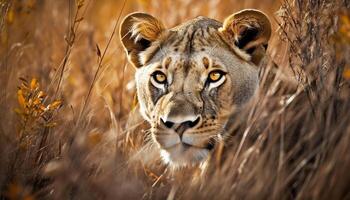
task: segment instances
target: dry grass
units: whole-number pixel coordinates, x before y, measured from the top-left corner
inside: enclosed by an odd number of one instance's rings
[[[164,1],[134,0],[122,1],[105,0],[55,1],[24,0],[20,1],[0,0],[0,189],[1,199],[208,199],[350,199],[350,101],[350,3],[346,0],[297,0],[293,1],[261,0],[215,0],[211,1],[191,0]],[[232,137],[217,161],[208,169],[208,173],[200,177],[197,170],[187,169],[172,173],[156,161],[151,165],[138,162],[130,162],[130,158],[140,147],[136,139],[142,139],[142,130],[128,134],[124,127],[134,101],[133,67],[128,64],[115,32],[120,18],[133,11],[146,11],[160,18],[169,27],[198,15],[203,15],[222,20],[228,15],[244,8],[258,8],[269,14],[275,31],[268,50],[269,55],[262,72],[262,84],[257,96],[247,105],[231,128]]]

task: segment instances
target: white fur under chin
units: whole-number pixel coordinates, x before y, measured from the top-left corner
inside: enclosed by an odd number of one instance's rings
[[[210,152],[208,149],[193,147],[186,147],[181,144],[176,145],[176,146],[166,150],[162,149],[161,150],[161,156],[164,162],[172,167],[179,168],[189,166],[197,165],[202,163],[206,161],[209,156]]]

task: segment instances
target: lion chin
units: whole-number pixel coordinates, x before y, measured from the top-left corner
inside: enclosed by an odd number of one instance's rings
[[[209,150],[205,148],[200,148],[181,143],[167,149],[161,149],[160,152],[161,157],[164,163],[170,165],[174,167],[182,167],[198,165],[205,162],[208,158],[210,154],[210,150]]]

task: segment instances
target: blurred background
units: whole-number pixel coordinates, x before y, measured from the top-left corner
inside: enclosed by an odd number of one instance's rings
[[[192,199],[197,198],[246,199],[327,199],[350,199],[350,177],[347,171],[350,166],[350,133],[349,96],[350,62],[349,58],[350,28],[349,0],[328,1],[324,0],[291,1],[287,0],[125,0],[63,0],[59,1],[39,0],[0,0],[0,177],[1,199],[166,199]],[[129,135],[125,125],[129,114],[135,106],[135,84],[133,80],[135,70],[127,61],[119,39],[119,24],[125,15],[137,11],[146,12],[158,18],[169,28],[200,15],[223,21],[229,15],[245,8],[260,9],[268,15],[274,30],[269,45],[266,66],[262,69],[264,75],[260,92],[242,115],[247,117],[243,124],[235,124],[232,128],[234,135],[228,159],[218,168],[213,169],[206,178],[186,181],[181,187],[160,163],[156,163],[151,166],[138,162],[130,164],[130,157],[142,146],[132,139],[144,137],[142,130]],[[181,175],[195,178],[197,172],[187,171]]]
[[[101,48],[105,48],[118,18],[122,19],[127,14],[137,11],[147,12],[159,18],[169,28],[200,15],[207,16],[222,21],[231,14],[245,8],[253,8],[260,9],[270,16],[276,30],[277,26],[274,19],[274,14],[280,7],[280,1],[267,0],[262,2],[253,0],[241,2],[231,1],[168,1],[128,0],[122,12],[123,1],[108,0],[92,1],[83,1],[83,5],[78,14],[79,23],[76,33],[76,37],[69,58],[62,83],[62,95],[75,109],[80,104],[83,97],[87,92],[97,67],[96,44]],[[6,84],[10,84],[7,80],[16,79],[17,83],[13,81],[8,91],[13,91],[19,82],[17,77],[37,78],[41,76],[40,80],[45,85],[52,81],[54,75],[58,69],[66,53],[67,39],[76,11],[75,1],[48,2],[44,1],[29,0],[27,1],[13,1],[3,5],[4,18],[2,18],[1,47],[1,55],[8,64],[4,67],[7,79],[2,81]],[[95,94],[108,103],[117,115],[128,112],[130,103],[130,97],[133,89],[132,84],[125,87],[133,77],[134,70],[131,65],[126,66],[124,52],[119,42],[118,29],[116,34],[113,38],[103,61],[103,69],[95,86]],[[126,88],[122,106],[117,102],[122,88]]]

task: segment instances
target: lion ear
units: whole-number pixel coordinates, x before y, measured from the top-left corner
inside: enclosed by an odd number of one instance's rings
[[[271,34],[271,24],[267,16],[262,12],[257,10],[251,9],[246,9],[231,15],[224,20],[223,26],[219,30],[229,42],[236,46],[240,49],[251,55],[251,61],[258,65],[262,57],[260,52],[266,50]]]
[[[149,47],[153,41],[155,41],[165,29],[162,23],[157,19],[149,14],[136,12],[138,13],[133,13],[126,16],[121,24],[120,29],[120,38],[124,48],[127,53],[129,61],[137,68],[141,66],[139,59],[139,53],[143,51]]]

